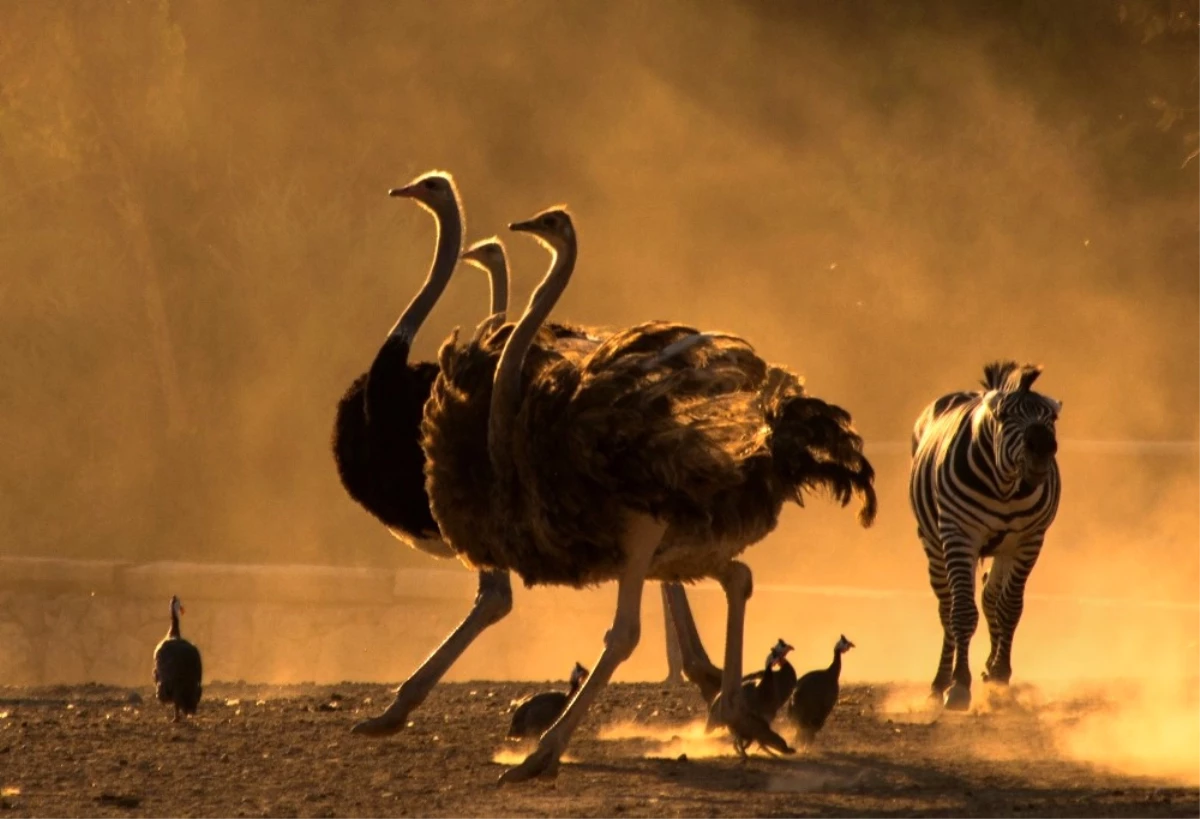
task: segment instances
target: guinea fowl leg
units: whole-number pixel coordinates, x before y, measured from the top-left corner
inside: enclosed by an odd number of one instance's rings
[[[727,596],[728,610],[724,666],[719,704],[721,721],[727,725],[734,736],[735,745],[743,757],[745,748],[755,741],[763,747],[777,750],[783,753],[795,753],[784,739],[773,731],[767,721],[752,711],[746,701],[742,686],[742,666],[743,638],[746,603],[752,592],[752,573],[746,565],[738,561],[731,561],[720,580]]]
[[[623,540],[625,564],[618,583],[616,612],[613,625],[605,637],[605,646],[590,675],[559,718],[541,737],[537,748],[519,765],[504,772],[499,779],[500,784],[518,782],[542,775],[556,776],[561,756],[591,703],[610,680],[617,667],[632,654],[639,640],[641,599],[646,575],[649,570],[653,556],[667,527],[648,516],[638,514],[631,517]]]
[[[698,687],[705,702],[710,705],[720,692],[722,681],[722,671],[712,663],[701,641],[684,587],[679,583],[664,583],[663,587],[664,603],[669,604],[668,626],[673,624],[681,653],[683,672],[689,681]]]
[[[452,633],[398,689],[393,703],[379,716],[362,721],[353,726],[352,733],[370,736],[382,736],[396,733],[405,726],[409,714],[421,704],[440,679],[476,638],[487,628],[505,617],[512,609],[512,592],[508,571],[488,570],[479,572],[479,590],[472,609],[466,617]]]

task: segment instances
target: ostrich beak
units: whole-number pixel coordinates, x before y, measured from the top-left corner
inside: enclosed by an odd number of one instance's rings
[[[388,194],[391,197],[399,197],[412,198],[415,193],[414,185],[411,184],[401,187],[389,189]]]
[[[533,232],[535,229],[535,224],[534,220],[526,220],[524,221],[509,223],[509,229],[513,231],[524,232]]]

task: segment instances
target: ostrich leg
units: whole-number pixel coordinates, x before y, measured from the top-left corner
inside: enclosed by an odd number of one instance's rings
[[[664,618],[664,629],[668,669],[666,679],[663,681],[667,684],[678,684],[683,682],[684,678],[682,667],[681,645],[677,634],[668,596],[667,583],[660,586]]]
[[[698,687],[706,704],[711,704],[721,690],[722,670],[714,665],[707,654],[697,630],[684,587],[678,583],[664,583],[662,587],[667,616],[668,627],[673,626],[681,657],[683,673],[690,682]]]
[[[398,689],[393,703],[379,716],[362,721],[353,726],[352,732],[359,735],[380,736],[394,734],[403,728],[410,713],[421,704],[436,684],[479,634],[508,614],[512,607],[512,595],[509,574],[505,571],[488,570],[479,572],[479,590],[472,609],[466,617],[450,635]]]
[[[790,754],[795,752],[784,739],[773,731],[767,721],[752,711],[745,700],[742,689],[742,669],[743,637],[746,603],[752,593],[752,573],[746,565],[738,561],[732,561],[719,579],[725,591],[728,604],[725,657],[720,696],[720,720],[729,727],[740,753],[745,756],[744,748],[756,740],[764,748]]]
[[[625,567],[618,581],[617,607],[613,625],[606,635],[604,648],[585,684],[574,696],[561,716],[542,736],[536,749],[519,765],[504,772],[499,779],[500,784],[517,782],[543,775],[556,776],[560,759],[573,733],[592,702],[611,678],[617,667],[633,653],[640,636],[640,611],[644,582],[654,554],[667,527],[646,515],[631,516],[624,539]]]

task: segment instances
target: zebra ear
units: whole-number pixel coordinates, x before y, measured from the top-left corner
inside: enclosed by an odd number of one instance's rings
[[[1061,414],[1062,409],[1063,405],[1062,401],[1052,399],[1048,399],[1053,409],[1056,416]]]
[[[1020,370],[1017,388],[1020,392],[1028,392],[1033,384],[1041,373],[1043,369],[1041,365],[1027,365]]]

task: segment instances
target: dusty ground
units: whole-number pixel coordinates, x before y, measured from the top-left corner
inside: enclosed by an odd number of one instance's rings
[[[439,685],[405,732],[393,738],[373,741],[348,734],[350,724],[391,700],[389,688],[375,685],[265,687],[240,684],[211,684],[194,722],[174,726],[144,688],[144,704],[132,703],[129,690],[94,686],[0,690],[0,815],[27,816],[778,816],[783,815],[1198,816],[1200,791],[1161,780],[1109,772],[1063,758],[1038,711],[1025,705],[943,717],[897,711],[885,686],[846,686],[838,710],[814,748],[790,758],[737,760],[724,736],[705,737],[695,722],[703,707],[692,690],[647,683],[610,686],[578,735],[557,780],[498,788],[494,783],[505,764],[521,758],[517,749],[502,741],[510,699],[545,685],[476,682]],[[1055,704],[1057,718],[1071,720],[1111,705],[1095,698]]]

